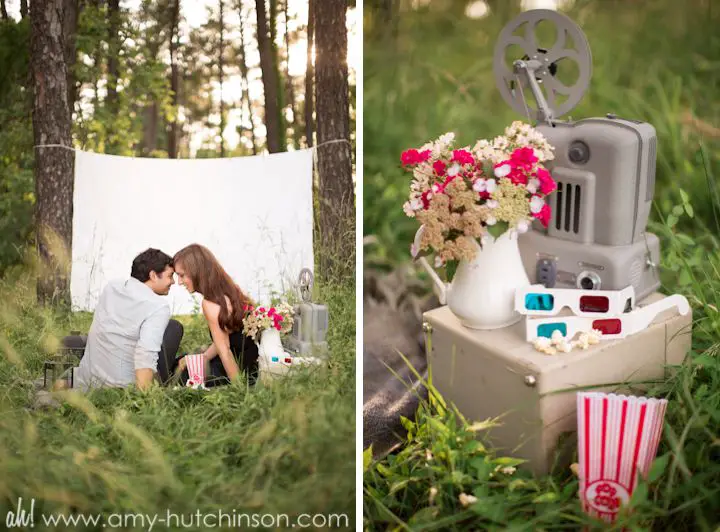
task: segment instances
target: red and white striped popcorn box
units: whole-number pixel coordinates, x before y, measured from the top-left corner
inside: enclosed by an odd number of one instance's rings
[[[656,456],[668,400],[591,392],[579,392],[577,396],[579,492],[583,510],[589,515],[611,523],[615,520],[622,506],[627,505],[637,484],[638,474],[645,476]]]
[[[186,356],[186,365],[188,372],[188,377],[187,386],[195,388],[204,388],[205,380],[205,360],[203,354],[190,354]]]

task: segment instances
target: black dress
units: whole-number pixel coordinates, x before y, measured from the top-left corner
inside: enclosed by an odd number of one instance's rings
[[[230,347],[232,353],[241,371],[246,372],[249,384],[254,385],[257,381],[259,369],[258,357],[259,359],[258,347],[253,340],[245,335],[242,329],[240,331],[234,332],[229,335]],[[210,387],[231,384],[219,355],[219,354],[212,358],[209,363],[206,374],[205,386]],[[189,378],[187,368],[181,374],[180,382],[184,386]]]

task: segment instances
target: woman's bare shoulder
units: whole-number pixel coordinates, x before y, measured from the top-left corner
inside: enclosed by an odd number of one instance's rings
[[[220,306],[216,303],[203,298],[201,305],[202,310],[207,319],[212,319],[217,320],[219,315],[220,310]]]

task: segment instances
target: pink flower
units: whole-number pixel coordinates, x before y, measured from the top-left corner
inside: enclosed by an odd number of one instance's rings
[[[277,310],[273,307],[269,309],[268,316],[272,316],[275,315],[276,311]]]
[[[452,160],[461,164],[474,164],[475,160],[471,154],[465,150],[454,150]]]
[[[511,162],[527,171],[531,169],[534,164],[538,162],[538,158],[534,154],[533,148],[527,147],[523,147],[515,150],[511,155]]]
[[[436,174],[441,177],[445,175],[446,170],[447,166],[444,162],[440,161],[435,161],[433,164],[433,168]]]
[[[450,182],[457,178],[457,174],[452,176],[447,176],[443,183],[440,186],[439,184],[439,188],[438,192],[440,193],[444,193],[445,188],[449,185]]]
[[[549,223],[551,215],[551,210],[549,205],[545,204],[542,208],[538,213],[533,213],[533,216],[537,219],[542,223],[544,227],[547,227]]]
[[[524,170],[519,166],[512,166],[511,170],[507,177],[512,183],[516,185],[520,184],[525,185],[527,184],[528,180],[527,176]]]
[[[265,309],[264,307],[260,307],[258,310],[259,313],[265,313]]]
[[[425,150],[420,152],[416,149],[409,149],[401,154],[401,161],[403,166],[415,165],[428,160],[431,154],[430,150]]]
[[[423,205],[424,210],[429,208],[430,200],[432,196],[432,192],[431,190],[427,190],[422,194],[421,198]]]
[[[536,175],[540,183],[540,192],[546,195],[552,192],[557,189],[557,184],[553,179],[550,173],[545,168],[539,167],[536,172]]]
[[[275,329],[279,331],[281,330],[281,329],[280,325],[275,325]]]

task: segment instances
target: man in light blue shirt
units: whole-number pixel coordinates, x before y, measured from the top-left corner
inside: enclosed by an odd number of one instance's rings
[[[79,365],[74,371],[74,387],[83,390],[99,387],[124,387],[134,384],[140,389],[148,389],[155,374],[159,373],[161,382],[168,380],[167,370],[178,349],[183,333],[182,325],[175,320],[171,320],[171,310],[166,297],[174,281],[174,269],[171,257],[159,250],[150,248],[134,258],[130,279],[112,281],[105,287],[96,306],[83,357]]]

